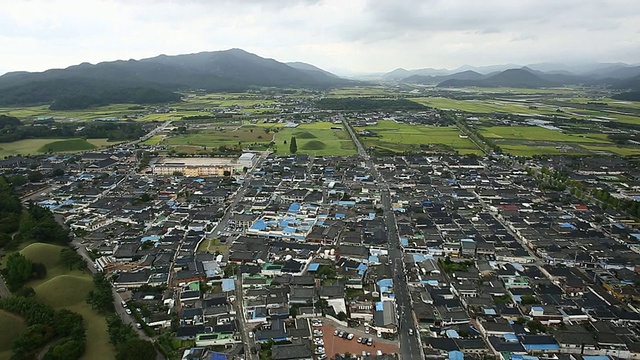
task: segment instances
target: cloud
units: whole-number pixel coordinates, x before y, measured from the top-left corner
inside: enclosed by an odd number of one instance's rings
[[[242,0],[110,0],[31,0],[13,2],[0,13],[0,45],[4,52],[0,60],[0,70],[42,70],[53,67],[62,67],[86,61],[93,62],[215,50],[238,48],[283,61],[303,61],[329,68],[346,68],[365,71],[387,71],[394,68],[443,67],[453,68],[463,64],[481,65],[512,62],[521,64],[549,61],[613,61],[640,62],[640,39],[637,35],[640,22],[640,2],[633,0],[586,1],[568,0],[492,0],[474,1],[452,0]]]

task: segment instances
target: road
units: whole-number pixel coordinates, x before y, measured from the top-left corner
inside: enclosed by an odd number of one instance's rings
[[[243,183],[238,189],[231,202],[225,210],[225,213],[216,226],[213,230],[210,237],[214,239],[217,238],[220,233],[223,232],[226,227],[229,220],[233,214],[233,211],[243,198],[250,185],[252,178],[251,172],[260,165],[269,154],[269,152],[263,152],[258,158],[255,164],[252,168],[247,170]]]
[[[235,283],[236,287],[236,298],[234,304],[233,303],[236,313],[236,317],[239,322],[240,332],[242,339],[245,357],[246,360],[258,360],[258,355],[253,353],[251,349],[255,347],[254,339],[250,338],[249,335],[250,330],[246,322],[244,310],[243,296],[242,283],[242,278],[241,274],[237,274]]]
[[[389,258],[392,262],[392,266],[394,274],[394,288],[399,319],[399,328],[398,333],[400,344],[400,358],[404,360],[416,360],[424,358],[419,333],[417,331],[409,289],[405,279],[405,273],[402,249],[400,245],[395,218],[391,205],[391,197],[388,185],[385,179],[377,170],[374,163],[363,147],[349,123],[342,117],[343,124],[349,133],[354,143],[359,154],[365,161],[380,188],[384,220],[388,235],[388,244]],[[409,335],[408,330],[413,329],[414,335]]]

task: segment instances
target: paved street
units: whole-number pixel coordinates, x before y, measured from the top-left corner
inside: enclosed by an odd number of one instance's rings
[[[394,274],[394,287],[396,298],[396,303],[399,310],[399,328],[400,356],[402,360],[411,359],[419,360],[423,358],[423,353],[421,346],[413,313],[410,295],[408,286],[405,280],[404,270],[403,253],[400,246],[395,219],[391,206],[391,198],[388,185],[382,175],[378,173],[374,163],[366,152],[349,123],[343,116],[342,120],[343,124],[351,136],[360,156],[362,156],[379,186],[381,191],[381,204],[384,211],[384,220],[388,234],[388,238],[389,258],[392,263]],[[409,336],[408,329],[414,329],[414,334]]]

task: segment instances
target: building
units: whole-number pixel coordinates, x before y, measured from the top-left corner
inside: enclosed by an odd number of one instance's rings
[[[239,157],[238,162],[240,166],[245,167],[249,169],[253,167],[257,162],[258,159],[255,153],[244,153]]]
[[[152,167],[154,175],[173,175],[176,173],[180,173],[185,176],[191,177],[210,176],[224,176],[226,172],[231,175],[242,172],[243,166],[239,159],[231,158],[176,158],[166,157],[164,158],[158,158],[156,162]]]

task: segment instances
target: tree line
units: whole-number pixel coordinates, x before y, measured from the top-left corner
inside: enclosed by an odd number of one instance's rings
[[[0,142],[11,142],[25,139],[42,138],[68,138],[72,137],[91,138],[106,138],[110,141],[132,140],[137,139],[147,134],[142,123],[129,121],[117,122],[96,122],[74,123],[55,123],[55,126],[35,126],[18,123],[11,121],[2,121],[0,118]]]

